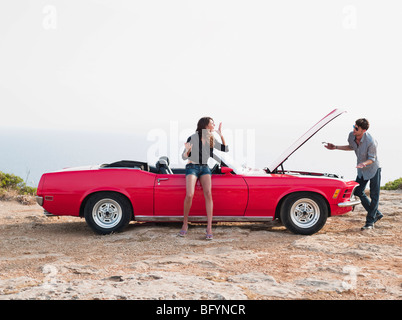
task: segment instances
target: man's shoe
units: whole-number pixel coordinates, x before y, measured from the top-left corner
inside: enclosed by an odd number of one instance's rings
[[[381,213],[379,216],[378,214],[375,218],[374,223],[375,223],[384,217],[383,216]]]
[[[374,226],[372,225],[367,224],[365,225],[360,229],[363,230],[367,230],[374,229]]]

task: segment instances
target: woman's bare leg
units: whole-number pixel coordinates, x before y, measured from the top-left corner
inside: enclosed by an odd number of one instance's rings
[[[197,182],[197,178],[194,174],[190,174],[186,176],[186,194],[184,202],[184,208],[183,217],[184,215],[183,222],[182,231],[187,231],[188,229],[188,217],[192,204],[192,200],[194,195],[196,182]]]
[[[213,209],[212,188],[211,175],[207,174],[205,174],[200,177],[200,181],[203,189],[205,200],[207,216],[207,234],[212,234]]]

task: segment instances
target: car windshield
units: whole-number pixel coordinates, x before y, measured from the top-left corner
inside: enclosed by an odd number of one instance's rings
[[[246,164],[242,165],[241,165],[234,160],[229,154],[214,150],[214,155],[215,153],[216,158],[220,160],[219,162],[225,164],[230,168],[237,174],[244,175],[261,175],[261,174],[265,175],[267,174],[265,170],[248,167]],[[211,160],[214,162],[212,166],[216,163],[216,160]]]

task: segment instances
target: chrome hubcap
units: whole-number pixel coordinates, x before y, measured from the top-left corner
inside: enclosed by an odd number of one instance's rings
[[[92,215],[94,222],[99,226],[103,228],[112,228],[116,226],[121,220],[122,216],[122,210],[119,204],[115,201],[111,199],[103,199],[98,201],[93,208]]]
[[[315,225],[319,219],[320,215],[320,209],[317,203],[311,199],[307,198],[303,198],[295,202],[291,208],[291,219],[293,223],[299,227],[304,228],[309,228]]]

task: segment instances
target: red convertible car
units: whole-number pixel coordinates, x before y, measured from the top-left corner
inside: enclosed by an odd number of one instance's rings
[[[88,225],[97,233],[104,234],[121,231],[131,220],[142,221],[183,221],[183,203],[185,195],[185,168],[175,169],[169,167],[168,157],[161,157],[154,167],[145,162],[131,161],[120,161],[113,163],[87,167],[71,168],[43,174],[40,180],[37,191],[37,202],[44,208],[46,216],[67,215],[84,217]],[[306,172],[284,171],[283,164],[286,159],[326,124],[344,112],[336,108],[309,130],[287,150],[269,167],[262,169],[252,169],[239,166],[226,155],[220,155],[221,161],[212,168],[212,189],[214,205],[214,221],[270,221],[278,218],[290,231],[298,234],[311,235],[322,229],[328,216],[340,215],[352,210],[360,201],[354,198],[354,189],[358,184],[353,181],[346,181],[334,175]],[[205,202],[201,186],[198,181],[188,220],[196,222],[206,221]]]

